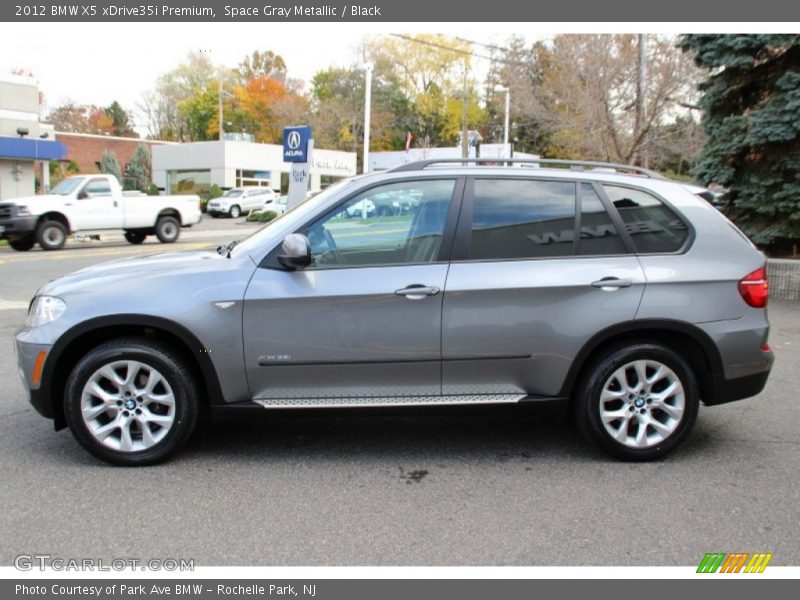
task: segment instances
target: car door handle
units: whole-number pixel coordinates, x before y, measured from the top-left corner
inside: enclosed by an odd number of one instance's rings
[[[427,296],[434,296],[440,293],[440,289],[438,287],[430,286],[426,286],[419,284],[414,284],[402,289],[395,290],[395,295],[404,296],[409,299],[421,299]]]
[[[633,283],[628,279],[622,279],[611,277],[606,277],[596,281],[592,282],[591,286],[595,288],[606,289],[614,289],[631,287]]]

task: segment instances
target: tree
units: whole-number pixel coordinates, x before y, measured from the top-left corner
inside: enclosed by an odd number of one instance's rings
[[[141,144],[135,149],[127,168],[127,175],[133,180],[134,188],[143,192],[147,191],[152,181],[152,161],[150,151],[146,144]]]
[[[483,112],[479,104],[476,82],[471,75],[471,44],[439,34],[420,34],[412,36],[381,37],[370,40],[365,44],[364,53],[374,65],[375,80],[401,91],[413,108],[414,121],[409,128],[422,146],[453,145],[462,126],[462,101],[466,93],[468,125],[472,129],[483,121]],[[406,132],[402,134],[404,140]]]
[[[107,107],[103,110],[111,120],[111,133],[116,136],[125,137],[139,137],[133,128],[131,115],[115,100]]]
[[[242,82],[245,83],[249,80],[256,78],[266,77],[274,79],[281,82],[285,82],[287,71],[285,63],[282,57],[270,51],[259,52],[254,50],[250,55],[246,56],[239,64],[238,69]]]
[[[139,137],[133,128],[131,115],[117,101],[113,101],[108,107],[101,107],[94,105],[83,105],[67,100],[49,112],[47,119],[58,131],[120,136],[127,137]]]
[[[795,242],[800,236],[800,35],[751,34],[747,35],[686,35],[681,39],[680,46],[693,55],[697,65],[707,70],[707,77],[700,87],[703,93],[700,104],[703,110],[702,122],[707,139],[693,174],[705,184],[715,183],[731,189],[727,195],[728,213],[755,242],[774,247]]]
[[[121,182],[122,180],[121,170],[119,162],[115,154],[110,151],[106,151],[102,154],[99,167],[101,172],[106,174],[113,175]]]
[[[193,52],[188,54],[186,59],[175,68],[159,77],[154,88],[145,93],[139,107],[145,121],[149,136],[153,139],[159,139],[179,141],[194,141],[185,117],[187,113],[181,111],[181,105],[188,101],[196,95],[206,92],[213,81],[218,80],[219,74],[207,56],[198,52]],[[197,127],[192,128],[197,134]]]

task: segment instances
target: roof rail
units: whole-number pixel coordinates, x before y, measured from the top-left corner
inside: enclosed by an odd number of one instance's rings
[[[417,161],[399,166],[389,170],[389,172],[398,172],[422,170],[430,166],[440,164],[461,164],[465,166],[469,164],[482,164],[511,166],[511,164],[532,165],[552,165],[574,169],[609,169],[641,175],[656,179],[665,179],[661,174],[641,167],[621,164],[590,161],[578,161],[555,159],[537,159],[525,158],[521,159],[509,158],[485,158],[462,158],[430,159]]]

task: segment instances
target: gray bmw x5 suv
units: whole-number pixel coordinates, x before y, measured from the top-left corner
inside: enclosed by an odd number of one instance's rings
[[[42,286],[33,298],[25,326],[15,334],[20,373],[34,407],[60,429],[68,426],[79,443],[100,459],[123,465],[151,464],[173,453],[190,435],[201,412],[243,407],[283,408],[520,403],[571,413],[582,431],[603,450],[624,460],[648,460],[664,456],[687,438],[702,404],[715,405],[756,395],[764,388],[774,357],[768,346],[767,287],[764,256],[719,212],[685,186],[639,169],[611,164],[497,160],[493,164],[480,161],[427,161],[339,182],[243,240],[212,251],[157,254],[95,265]],[[347,209],[377,203],[395,208],[381,213]]]

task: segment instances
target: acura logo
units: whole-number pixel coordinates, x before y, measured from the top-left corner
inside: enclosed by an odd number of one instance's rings
[[[289,149],[295,150],[299,148],[301,141],[301,137],[299,132],[295,131],[290,131],[287,137],[287,144]]]

